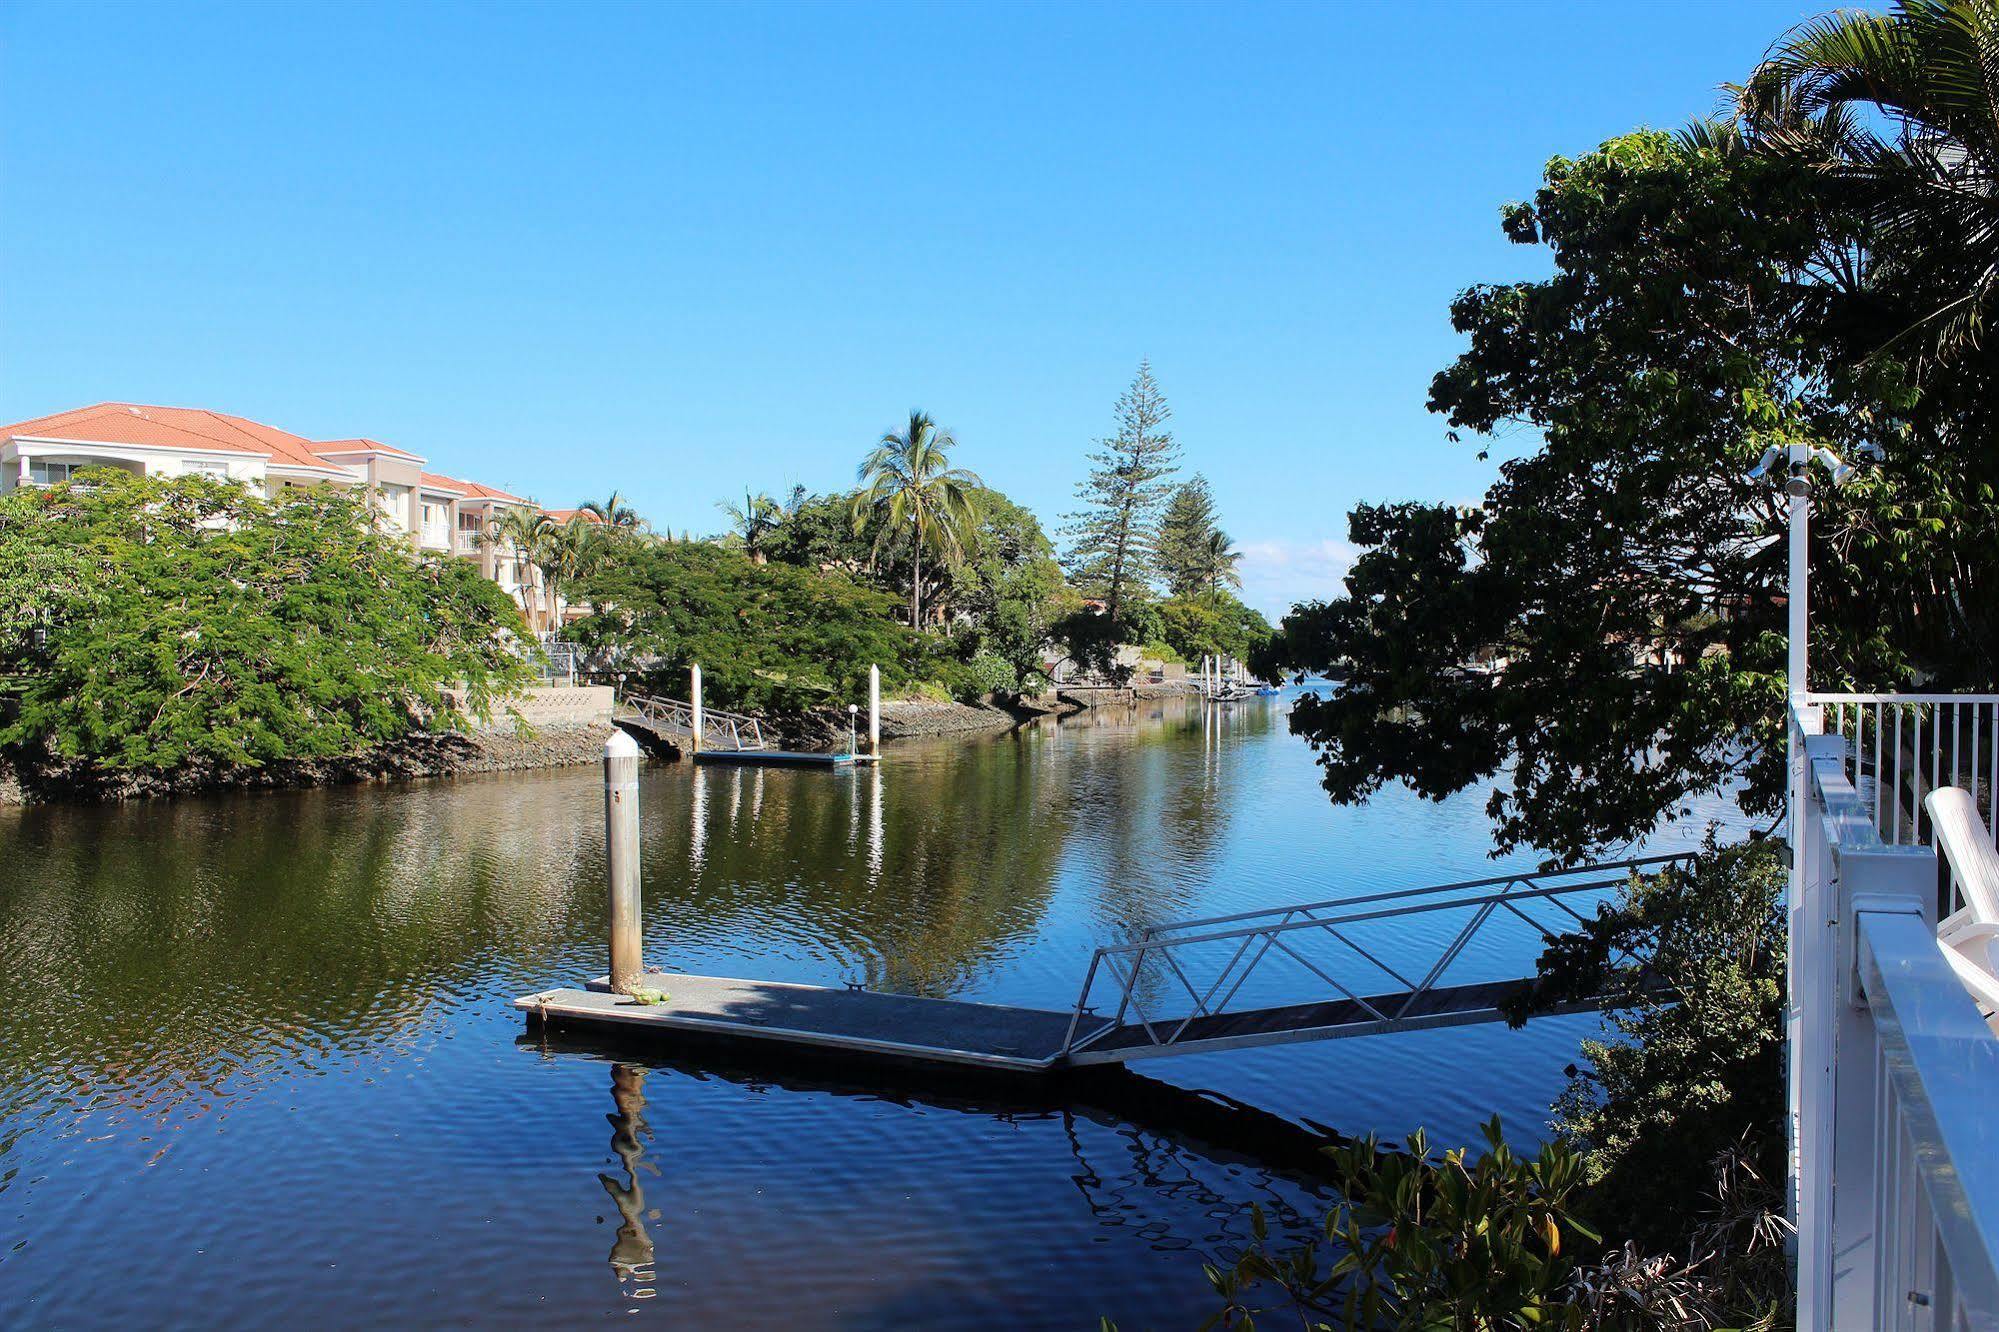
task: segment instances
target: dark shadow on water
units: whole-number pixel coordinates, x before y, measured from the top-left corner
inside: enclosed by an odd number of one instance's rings
[[[1335,1198],[1323,1149],[1344,1139],[1322,1125],[1294,1122],[1214,1092],[1181,1088],[1115,1067],[1094,1067],[1041,1076],[938,1069],[875,1060],[858,1076],[849,1054],[836,1072],[829,1059],[790,1047],[777,1057],[664,1054],[655,1043],[544,1030],[529,1030],[515,1040],[517,1048],[547,1058],[601,1063],[609,1068],[613,1104],[611,1144],[624,1176],[598,1175],[621,1220],[608,1260],[622,1295],[649,1299],[657,1281],[641,1176],[659,1171],[646,1157],[650,1131],[644,1118],[649,1075],[655,1096],[670,1088],[672,1079],[719,1080],[761,1093],[827,1095],[926,1112],[942,1111],[1020,1125],[1040,1121],[1058,1126],[1076,1163],[1071,1178],[1095,1223],[1155,1250],[1204,1252],[1211,1261],[1228,1261],[1249,1238],[1249,1202],[1261,1205],[1274,1236],[1303,1240]],[[1093,1159],[1079,1129],[1086,1124],[1110,1131],[1117,1148],[1109,1159]],[[1300,1210],[1300,1190],[1314,1207]]]

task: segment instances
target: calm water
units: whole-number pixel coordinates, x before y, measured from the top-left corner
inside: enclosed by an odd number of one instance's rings
[[[544,1323],[631,1318],[671,1328],[1091,1327],[1106,1313],[1128,1328],[1193,1326],[1208,1309],[1200,1265],[1241,1238],[1236,1209],[1251,1201],[1307,1225],[1320,1199],[1236,1142],[1186,1133],[1169,1090],[1124,1086],[1110,1105],[1014,1099],[981,1089],[886,1086],[820,1067],[807,1074],[671,1060],[530,1040],[507,1000],[603,970],[601,776],[579,770],[90,809],[0,810],[0,1325]],[[1177,704],[1097,713],[1004,736],[904,744],[872,773],[649,768],[642,782],[648,960],[691,970],[1068,1007],[1092,948],[1152,921],[1487,873],[1482,796],[1434,805],[1389,792],[1362,811],[1331,809],[1274,699],[1215,722]],[[1150,1061],[1144,1075],[1342,1129],[1467,1140],[1494,1110],[1532,1137],[1592,1019],[1571,1017],[1513,1032],[1491,1027]],[[1515,966],[1535,948],[1525,927],[1467,955],[1468,968]],[[1311,996],[1298,970],[1266,984]],[[1391,944],[1414,957],[1424,939],[1412,927]]]

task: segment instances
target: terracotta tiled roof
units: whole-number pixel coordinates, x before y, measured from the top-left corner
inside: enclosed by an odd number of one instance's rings
[[[521,504],[529,503],[525,499],[504,491],[467,480],[435,474],[425,473],[422,478],[424,484],[439,484],[459,491],[469,498],[492,500]]]
[[[314,453],[343,453],[376,452],[415,460],[420,456],[409,451],[374,440],[365,438],[310,442],[309,447]]]
[[[599,523],[603,521],[599,515],[579,508],[549,509],[542,510],[547,516],[559,523],[565,523],[580,517],[584,522]]]
[[[425,472],[420,475],[420,485],[425,489],[444,491],[462,495],[469,495],[467,484],[442,475]]]
[[[309,440],[248,419],[205,410],[107,402],[0,427],[0,437],[36,437],[95,443],[240,452],[265,455],[279,464],[335,471],[330,462],[317,456]]]

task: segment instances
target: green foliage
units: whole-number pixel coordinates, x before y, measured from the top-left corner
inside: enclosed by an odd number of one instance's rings
[[[0,670],[23,681],[16,713],[0,731],[0,746],[25,763],[75,762],[97,771],[255,768],[279,760],[347,756],[417,731],[463,725],[456,713],[440,705],[444,688],[466,686],[471,707],[484,713],[525,674],[502,637],[524,627],[509,599],[467,560],[418,557],[403,537],[381,530],[366,495],[324,487],[289,490],[276,503],[238,484],[191,476],[163,480],[105,467],[84,472],[79,483],[15,490],[0,498]]]
[[[969,616],[971,652],[997,657],[1008,665],[1015,682],[1003,688],[1024,691],[1044,682],[1043,663],[1064,590],[1061,571],[1053,556],[1053,547],[1033,514],[994,490],[980,490],[975,501],[977,521],[968,544],[967,558],[938,600]]]
[[[1206,1269],[1223,1307],[1206,1325],[1250,1329],[1259,1314],[1283,1312],[1287,1321],[1312,1328],[1519,1329],[1583,1326],[1582,1311],[1569,1301],[1579,1253],[1587,1254],[1600,1236],[1573,1211],[1584,1181],[1579,1155],[1558,1142],[1527,1158],[1507,1146],[1496,1117],[1483,1128],[1487,1148],[1473,1159],[1462,1147],[1433,1160],[1421,1130],[1408,1139],[1408,1153],[1382,1149],[1373,1136],[1328,1148],[1337,1182],[1352,1204],[1335,1209],[1324,1219],[1324,1241],[1281,1255],[1268,1250],[1266,1225],[1259,1209],[1252,1213],[1253,1242],[1229,1269]]]
[[[714,706],[790,716],[863,696],[870,664],[880,665],[886,689],[939,680],[958,693],[973,692],[947,642],[917,634],[894,621],[894,599],[838,573],[823,573],[780,563],[756,565],[743,553],[710,544],[661,544],[630,547],[582,583],[579,594],[595,608],[568,630],[577,642],[608,654],[654,692],[684,697],[688,667],[701,663]]]
[[[971,678],[982,693],[1014,693],[1019,691],[1020,677],[1013,665],[1004,658],[992,652],[981,651],[972,655],[966,663]]]
[[[921,411],[912,411],[903,432],[887,432],[858,468],[861,488],[852,501],[852,529],[857,533],[872,528],[876,555],[900,549],[910,561],[909,610],[911,627],[924,626],[925,560],[930,559],[932,578],[945,574],[962,562],[969,534],[977,519],[976,498],[983,486],[977,475],[951,465],[949,455],[957,442]]]
[[[1577,1071],[1557,1108],[1559,1131],[1588,1154],[1594,1207],[1612,1229],[1654,1249],[1686,1245],[1697,1209],[1689,1205],[1684,1169],[1738,1152],[1762,1179],[1783,1178],[1785,867],[1779,844],[1762,840],[1719,850],[1711,845],[1687,867],[1632,879],[1616,906],[1605,906],[1582,929],[1555,939],[1541,959],[1535,994],[1514,1009],[1513,1022],[1570,998],[1607,995],[1606,1019],[1621,1039],[1584,1042],[1590,1071]],[[1628,964],[1634,955],[1648,960],[1642,971]]]
[[[1072,583],[1086,595],[1103,601],[1112,621],[1121,623],[1130,603],[1145,594],[1156,560],[1158,525],[1180,451],[1165,426],[1172,413],[1147,363],[1142,361],[1132,383],[1115,404],[1119,430],[1091,455],[1092,470],[1076,491],[1085,508],[1069,516],[1071,545],[1064,558]]]
[[[1515,242],[1548,246],[1556,269],[1547,279],[1471,288],[1453,304],[1453,320],[1470,348],[1435,380],[1430,404],[1458,429],[1489,437],[1528,427],[1541,443],[1507,462],[1479,508],[1407,504],[1360,507],[1350,517],[1350,537],[1362,549],[1341,599],[1297,607],[1264,660],[1269,669],[1347,671],[1344,690],[1300,702],[1292,726],[1319,747],[1326,788],[1337,801],[1358,801],[1391,780],[1438,799],[1506,771],[1490,800],[1501,849],[1533,844],[1572,860],[1650,830],[1698,796],[1741,781],[1752,813],[1774,808],[1781,760],[1783,497],[1742,474],[1767,444],[1824,443],[1852,456],[1862,440],[1900,441],[1888,424],[1918,407],[1898,365],[1880,359],[1858,364],[1811,317],[1820,304],[1806,278],[1851,239],[1853,220],[1825,210],[1816,181],[1796,164],[1747,153],[1731,136],[1642,132],[1615,138],[1582,159],[1554,159],[1534,201],[1509,207],[1503,226]],[[1959,451],[1895,448],[1878,476],[1814,499],[1815,683],[1894,687],[1922,668],[1939,683],[1976,683],[1991,673],[1999,625],[1975,590],[1999,571],[1999,507]],[[1494,657],[1507,663],[1496,676],[1471,666]]]
[[[1171,598],[1158,605],[1161,638],[1184,660],[1197,661],[1205,655],[1223,655],[1246,661],[1271,637],[1272,628],[1261,614],[1226,592],[1209,592]]]

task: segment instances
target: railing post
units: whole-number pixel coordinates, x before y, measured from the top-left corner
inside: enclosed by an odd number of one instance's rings
[[[609,982],[613,992],[629,994],[637,987],[644,970],[642,952],[641,885],[639,854],[638,778],[639,746],[626,732],[617,729],[606,742],[604,763],[605,779],[606,857],[609,898]]]
[[[691,751],[697,752],[701,749],[704,714],[703,699],[703,685],[701,668],[697,662],[691,666],[691,724],[692,734],[690,742]]]
[[[870,755],[878,755],[880,740],[880,674],[878,666],[872,664],[869,669],[869,704],[868,751]]]

